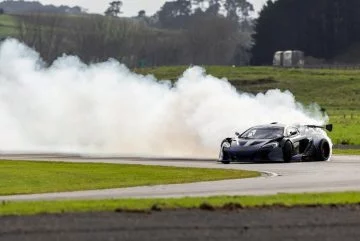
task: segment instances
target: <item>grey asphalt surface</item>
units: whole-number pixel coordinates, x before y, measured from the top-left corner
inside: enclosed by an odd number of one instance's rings
[[[325,207],[295,208],[289,209],[283,208],[218,211],[184,210],[147,213],[118,213],[114,212],[98,213],[51,215],[42,215],[26,217],[0,217],[0,240],[13,241],[22,241],[33,240],[40,241],[57,240],[62,241],[109,240],[180,240],[247,240],[251,241],[264,240],[276,240],[339,241],[337,240],[358,241],[360,236],[360,210],[358,206],[348,207]]]
[[[125,163],[148,165],[161,165],[166,166],[191,167],[255,170],[268,173],[262,177],[258,178],[235,180],[229,180],[213,182],[205,182],[188,184],[164,185],[116,189],[73,192],[56,193],[33,195],[26,195],[8,196],[0,197],[0,201],[54,200],[83,199],[101,199],[124,198],[153,198],[195,196],[236,195],[258,195],[282,193],[319,192],[352,191],[360,191],[360,156],[334,156],[330,162],[294,163],[286,164],[282,163],[270,164],[239,164],[223,165],[211,160],[165,160],[135,159],[129,160],[113,157],[109,158],[103,157],[84,157],[82,158],[74,156],[69,157],[63,156],[39,155],[35,156],[21,155],[16,156],[3,156],[2,159],[22,159],[47,160],[67,162],[89,162],[116,163],[120,164]]]
[[[98,240],[222,240],[281,240],[335,241],[339,240],[358,241],[360,236],[360,205],[340,206],[282,208],[278,207],[258,209],[217,210],[213,211],[191,210],[164,211],[147,213],[102,212],[77,214],[40,215],[20,217],[14,216],[0,217],[0,241],[55,240],[67,241]],[[66,199],[101,199],[105,198],[152,197],[204,196],[226,194],[231,195],[240,194],[268,194],[281,192],[346,191],[360,190],[360,157],[354,156],[335,156],[331,162],[316,163],[266,164],[240,164],[224,165],[208,160],[163,160],[111,158],[81,158],[77,156],[53,156],[49,155],[25,156],[8,156],[1,159],[25,159],[80,162],[126,163],[149,165],[155,165],[256,170],[267,173],[263,177],[251,179],[176,185],[169,185],[108,190],[21,196],[0,197],[0,200],[43,200]]]

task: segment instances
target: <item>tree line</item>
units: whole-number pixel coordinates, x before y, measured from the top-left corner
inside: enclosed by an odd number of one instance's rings
[[[256,19],[251,18],[254,9],[251,3],[246,0],[175,0],[165,2],[159,11],[149,17],[143,9],[139,11],[138,15],[130,18],[121,17],[122,1],[111,1],[105,12],[105,16],[89,14],[83,15],[73,15],[41,14],[37,13],[17,15],[19,34],[19,38],[39,51],[46,61],[51,62],[63,53],[76,55],[86,62],[104,61],[111,57],[117,59],[132,67],[170,65],[246,65],[250,64],[259,65],[267,65],[271,64],[274,52],[280,50],[302,50],[308,56],[323,60],[329,63],[338,61],[347,62],[350,58],[345,58],[346,54],[354,54],[360,46],[360,1],[356,0],[268,0]],[[357,62],[356,56],[351,60]]]
[[[42,4],[38,1],[31,1],[17,0],[19,1],[11,0],[0,1],[0,8],[4,12],[10,14],[17,14],[32,13],[36,12],[47,13],[70,14],[84,14],[85,10],[78,6],[71,7],[63,5],[56,7],[58,6],[50,5],[44,5]]]
[[[178,0],[166,2],[158,12],[151,16],[147,16],[145,11],[139,11],[138,17],[126,18],[120,17],[122,2],[118,1],[111,2],[105,13],[106,16],[89,14],[85,15],[46,15],[37,13],[17,15],[19,34],[20,39],[36,49],[47,62],[51,62],[63,53],[76,55],[86,62],[93,62],[106,60],[110,58],[118,59],[131,67],[144,66],[205,64],[214,65],[240,65],[247,64],[250,60],[250,50],[253,44],[251,36],[252,32],[250,13],[253,9],[252,5],[245,0]]]

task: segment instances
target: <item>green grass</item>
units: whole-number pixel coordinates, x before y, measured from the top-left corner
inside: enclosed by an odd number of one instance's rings
[[[337,70],[315,69],[289,69],[266,67],[238,67],[234,68],[225,66],[206,66],[207,73],[220,78],[225,77],[239,90],[254,93],[262,92],[269,89],[278,88],[284,90],[290,90],[296,97],[300,101],[306,104],[314,102],[319,104],[330,111],[354,110],[360,110],[360,70]],[[165,67],[153,68],[135,69],[136,72],[144,74],[154,74],[157,78],[175,80],[180,76],[187,67],[181,66],[179,67]]]
[[[194,182],[257,177],[261,173],[255,172],[231,170],[186,168],[165,167],[134,165],[100,164],[78,163],[29,162],[19,161],[0,161],[0,195],[28,194],[69,191],[117,188],[164,184],[189,183]]]
[[[360,149],[335,149],[334,148],[333,153],[336,155],[360,155]],[[360,162],[360,159],[359,160]]]
[[[0,15],[0,37],[6,37],[11,36],[13,37],[18,35],[18,31],[15,17],[11,15],[3,14],[4,15]]]
[[[234,206],[248,207],[258,207],[278,205],[289,207],[303,205],[339,205],[356,204],[360,203],[360,192],[347,192],[345,193],[333,193],[311,194],[282,194],[266,196],[243,196],[235,197],[225,196],[205,198],[190,198],[168,199],[135,199],[113,200],[76,201],[57,201],[35,202],[3,202],[0,206],[0,215],[30,215],[46,213],[81,212],[112,211],[118,210],[145,211],[150,210],[155,208],[166,209],[193,208],[200,208],[205,205],[216,208],[220,208],[230,204]]]
[[[298,101],[304,104],[318,103],[321,107],[325,109],[330,117],[330,122],[334,123],[334,132],[330,134],[334,144],[341,144],[360,145],[360,70],[310,69],[288,69],[268,67],[238,67],[234,68],[225,66],[206,66],[207,73],[220,78],[225,77],[240,91],[250,92],[254,94],[276,88],[283,90],[290,90],[295,96]],[[167,67],[135,69],[135,71],[142,74],[153,74],[160,79],[176,80],[188,68],[185,66]]]
[[[360,110],[357,111],[343,111],[342,113],[338,112],[330,116],[330,120],[334,125],[334,131],[330,135],[334,143],[334,144],[355,145],[360,145]]]

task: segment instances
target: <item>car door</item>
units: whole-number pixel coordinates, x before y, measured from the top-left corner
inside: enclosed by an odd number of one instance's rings
[[[298,128],[290,126],[290,127],[287,128],[285,132],[287,138],[292,142],[294,150],[294,153],[295,155],[300,153],[300,142],[306,138],[305,136],[301,135],[300,130],[299,132]]]

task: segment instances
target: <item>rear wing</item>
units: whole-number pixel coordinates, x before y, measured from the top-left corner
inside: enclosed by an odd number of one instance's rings
[[[333,124],[329,124],[324,126],[310,125],[306,125],[306,127],[313,128],[318,128],[325,129],[330,132],[334,131],[333,130]]]

